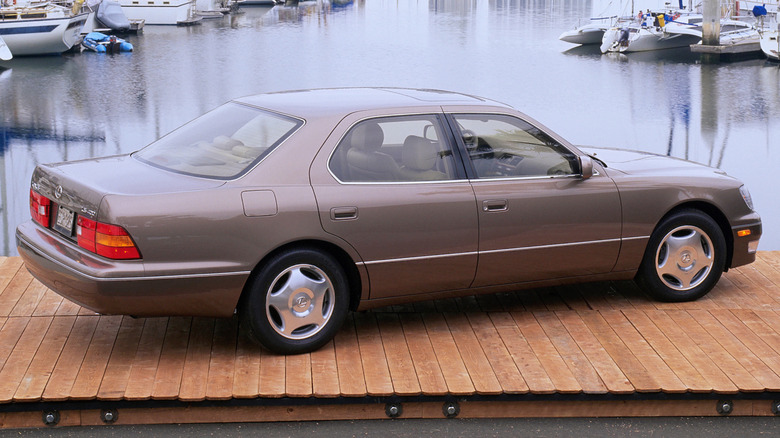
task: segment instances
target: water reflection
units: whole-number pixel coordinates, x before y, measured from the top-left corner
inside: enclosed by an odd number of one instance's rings
[[[685,158],[722,168],[747,183],[766,224],[760,249],[780,249],[780,212],[771,190],[777,182],[779,124],[771,122],[780,116],[780,69],[757,60],[718,65],[701,65],[696,56],[681,50],[602,57],[597,47],[574,48],[557,40],[558,35],[588,17],[632,11],[611,11],[612,1],[532,0],[411,0],[358,0],[346,2],[326,1],[300,3],[297,7],[245,8],[244,13],[186,28],[149,26],[142,35],[128,37],[137,49],[135,53],[110,56],[89,54],[17,59],[0,65],[0,256],[14,253],[13,229],[29,216],[27,201],[30,174],[36,164],[131,152],[231,98],[267,91],[321,87],[360,86],[399,86],[448,89],[481,95],[509,103],[538,119],[574,143],[633,148]],[[652,6],[637,1],[636,10]]]

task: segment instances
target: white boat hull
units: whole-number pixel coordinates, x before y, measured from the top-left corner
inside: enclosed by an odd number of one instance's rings
[[[78,39],[81,29],[87,18],[87,13],[71,17],[32,19],[0,21],[0,34],[11,53],[15,56],[51,54],[61,53],[71,49]]]
[[[636,52],[660,50],[683,47],[687,47],[700,41],[700,35],[694,35],[682,33],[673,34],[665,32],[661,30],[642,28],[634,28],[630,29],[629,36],[621,42],[621,35],[622,29],[613,28],[606,31],[602,40],[601,49],[602,53],[615,52],[625,53]]]
[[[776,30],[772,32],[765,32],[760,40],[760,45],[762,52],[766,55],[768,59],[775,61],[780,61],[780,36]]]
[[[568,43],[585,45],[592,44],[600,44],[607,26],[599,24],[590,24],[579,27],[573,30],[562,33],[559,37],[560,40]]]
[[[174,25],[185,22],[191,19],[193,14],[193,0],[120,0],[120,4],[124,13],[129,20],[145,20],[145,25]]]

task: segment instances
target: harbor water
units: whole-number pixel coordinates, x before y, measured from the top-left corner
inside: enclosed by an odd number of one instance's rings
[[[629,148],[674,156],[717,167],[746,182],[765,224],[760,250],[780,250],[780,203],[776,192],[780,179],[780,67],[760,58],[717,64],[704,64],[686,48],[624,55],[601,55],[597,47],[574,47],[557,39],[560,34],[593,16],[623,13],[606,0],[359,0],[302,3],[297,7],[244,7],[241,12],[189,27],[147,26],[141,34],[126,37],[136,51],[112,55],[89,53],[19,58],[0,64],[0,255],[16,255],[14,229],[29,217],[29,179],[36,164],[133,152],[191,119],[231,99],[257,93],[290,89],[362,86],[387,86],[443,89],[479,95],[508,103],[542,122],[574,144]],[[658,7],[658,2],[636,2],[636,8]]]

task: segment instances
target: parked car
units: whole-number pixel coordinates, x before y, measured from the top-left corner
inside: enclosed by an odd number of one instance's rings
[[[672,301],[695,300],[711,290],[724,270],[754,261],[762,226],[745,185],[720,170],[673,158],[624,150],[575,147],[539,123],[507,105],[473,96],[432,90],[375,88],[311,90],[263,94],[228,102],[132,154],[37,166],[32,177],[30,199],[31,220],[17,227],[18,250],[33,275],[56,292],[98,313],[143,316],[180,315],[228,317],[238,313],[255,339],[274,352],[297,353],[315,350],[332,339],[349,311],[410,301],[581,282],[635,278],[653,298]]]

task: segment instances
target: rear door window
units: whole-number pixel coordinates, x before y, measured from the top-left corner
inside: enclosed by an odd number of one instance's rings
[[[432,182],[456,179],[455,162],[451,149],[446,141],[438,117],[434,115],[413,115],[370,119],[359,122],[351,128],[336,148],[329,162],[330,169],[334,176],[343,182]]]

